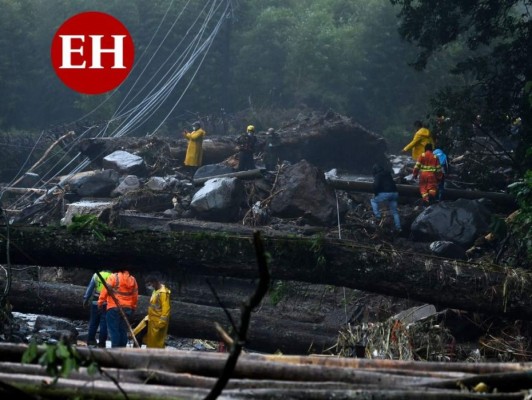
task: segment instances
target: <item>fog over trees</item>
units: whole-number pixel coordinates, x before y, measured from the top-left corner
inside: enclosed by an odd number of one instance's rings
[[[407,64],[416,58],[416,48],[402,40],[397,30],[397,10],[386,0],[355,2],[346,0],[294,1],[233,1],[233,7],[179,107],[174,110],[165,130],[175,131],[177,125],[190,118],[189,111],[203,115],[220,114],[222,108],[228,114],[248,109],[263,114],[264,123],[268,124],[267,116],[277,114],[270,110],[329,109],[351,116],[374,131],[396,133],[410,129],[412,120],[426,116],[430,96],[446,83],[461,83],[462,79],[450,75],[447,71],[456,55],[463,51],[460,45],[448,50],[422,72],[417,72]],[[0,27],[2,31],[0,46],[3,61],[0,65],[0,87],[3,97],[0,107],[0,128],[5,129],[20,129],[37,130],[76,120],[99,104],[110,95],[86,96],[77,94],[63,85],[54,73],[50,60],[50,46],[55,31],[69,17],[85,10],[97,10],[107,12],[121,20],[128,28],[136,44],[136,69],[111,100],[92,115],[91,119],[109,119],[160,43],[161,48],[140,78],[143,84],[158,73],[164,75],[158,68],[174,49],[182,52],[179,42],[192,21],[204,11],[205,2],[193,2],[185,8],[186,1],[162,1],[120,0],[111,2],[90,0],[79,2],[56,0],[0,0]],[[192,77],[190,72],[158,115],[163,115],[178,98]],[[182,11],[182,15],[170,31],[171,26]]]
[[[423,119],[430,122],[439,111],[450,117],[465,137],[470,133],[472,119],[478,114],[485,116],[484,124],[492,126],[497,135],[509,135],[509,121],[521,116],[524,141],[530,136],[530,85],[531,77],[529,1],[467,2],[442,0],[413,2],[404,0],[245,0],[188,2],[184,0],[167,1],[118,0],[111,2],[99,0],[72,1],[64,0],[0,0],[0,94],[0,132],[26,131],[36,132],[82,119],[87,124],[111,119],[119,108],[128,103],[132,108],[166,77],[171,64],[187,54],[185,49],[193,36],[186,36],[187,30],[197,34],[205,20],[207,33],[223,17],[223,24],[208,52],[191,60],[192,66],[162,104],[144,120],[127,131],[127,135],[144,135],[155,130],[157,135],[173,135],[198,116],[223,120],[241,112],[260,129],[275,126],[302,111],[332,109],[385,136],[392,145],[402,143],[411,133],[413,119]],[[106,11],[127,25],[135,43],[136,53],[135,69],[117,92],[96,96],[80,95],[67,88],[54,73],[50,60],[51,41],[58,27],[71,16],[86,10]],[[207,22],[206,15],[210,9],[214,16]],[[241,129],[227,124],[225,130]],[[230,6],[224,16],[225,4]]]

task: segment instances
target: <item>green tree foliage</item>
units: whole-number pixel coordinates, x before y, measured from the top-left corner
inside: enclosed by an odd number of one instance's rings
[[[361,2],[346,0],[249,0],[232,2],[234,6],[224,22],[224,27],[214,42],[186,94],[161,131],[178,132],[181,126],[201,116],[218,114],[222,108],[229,115],[245,110],[249,118],[269,126],[280,123],[279,119],[289,110],[314,109],[325,110],[330,108],[353,117],[367,127],[391,137],[400,133],[410,137],[412,120],[423,118],[427,111],[429,98],[436,89],[445,85],[461,83],[462,78],[455,78],[446,73],[453,61],[464,49],[464,45],[454,45],[432,59],[423,72],[415,72],[406,63],[416,55],[415,47],[401,39],[397,31],[397,11],[388,0],[372,0]],[[110,118],[127,96],[142,95],[139,88],[152,86],[163,77],[163,68],[176,60],[182,50],[178,45],[195,17],[205,16],[205,2],[158,0],[148,2],[140,0],[86,0],[82,2],[63,0],[0,0],[0,18],[2,61],[0,65],[0,88],[4,96],[0,109],[0,128],[39,129],[76,120],[90,112],[89,119],[96,122]],[[65,87],[55,75],[49,59],[50,44],[56,29],[70,16],[86,10],[98,10],[110,13],[122,21],[129,29],[135,42],[136,66],[126,81],[116,92],[98,96],[81,96]],[[176,103],[192,76],[190,71],[185,77],[186,83],[169,96],[165,105],[153,113],[151,126],[139,128],[132,133],[144,134],[149,128],[157,125]],[[173,25],[182,11],[182,17]]]
[[[107,225],[100,221],[96,215],[87,214],[83,215],[76,215],[78,214],[72,216],[72,221],[67,227],[68,232],[77,234],[88,233],[92,235],[96,238],[102,241],[105,241],[105,234],[111,230]]]
[[[43,352],[40,352],[36,342],[32,341],[24,353],[21,361],[24,364],[30,364],[37,363],[46,368],[47,373],[54,378],[54,382],[61,377],[68,377],[73,371],[78,371],[80,367],[86,367],[89,374],[95,374],[98,370],[98,365],[94,362],[81,357],[77,351],[76,348],[61,341],[56,344],[46,344]]]
[[[420,48],[415,66],[420,69],[425,67],[429,59],[452,44],[461,42],[472,52],[454,66],[453,72],[464,77],[467,84],[441,91],[434,101],[435,109],[445,110],[458,128],[457,132],[466,139],[472,136],[473,121],[476,115],[481,115],[483,131],[503,140],[512,136],[511,123],[520,117],[523,125],[513,138],[519,141],[514,165],[523,173],[530,161],[524,154],[532,143],[532,115],[527,88],[532,80],[531,45],[532,39],[531,0],[472,1],[452,0],[390,0],[393,4],[401,6],[399,30],[402,36]]]
[[[512,231],[518,239],[520,253],[525,255],[529,261],[532,261],[532,170],[528,170],[523,180],[512,184],[510,188],[512,192],[516,197],[520,207],[520,209],[516,217],[511,224]]]
[[[234,55],[232,59],[234,75],[232,97],[239,98],[239,109],[251,104],[268,105],[275,107],[305,107],[322,110],[330,108],[353,117],[371,129],[396,135],[400,132],[408,134],[413,120],[422,118],[428,110],[429,97],[438,86],[449,83],[450,75],[441,72],[442,60],[434,61],[425,72],[419,74],[407,65],[407,60],[415,56],[415,48],[401,39],[397,32],[395,11],[388,1],[376,0],[361,2],[345,0],[296,1],[250,0],[238,10],[232,49]]]

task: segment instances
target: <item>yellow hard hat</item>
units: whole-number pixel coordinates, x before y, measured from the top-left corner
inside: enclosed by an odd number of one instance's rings
[[[247,127],[247,131],[249,132],[253,132],[255,131],[255,127],[252,125],[248,125]]]

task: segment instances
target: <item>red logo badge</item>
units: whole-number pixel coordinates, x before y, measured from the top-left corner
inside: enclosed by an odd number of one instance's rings
[[[51,60],[56,73],[63,83],[73,90],[85,94],[101,94],[112,90],[119,86],[126,78],[132,69],[134,58],[134,46],[133,41],[126,27],[116,18],[106,13],[90,11],[77,14],[65,21],[57,31],[53,39],[51,49]]]

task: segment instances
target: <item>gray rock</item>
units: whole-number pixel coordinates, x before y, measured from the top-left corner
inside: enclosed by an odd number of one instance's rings
[[[156,191],[162,191],[167,190],[169,186],[167,182],[164,178],[160,177],[152,177],[146,182],[145,186],[151,190]]]
[[[103,167],[113,169],[123,174],[128,174],[140,176],[145,176],[147,172],[147,168],[145,163],[142,157],[138,156],[122,150],[117,150],[107,156],[103,158],[102,163]]]
[[[237,221],[241,204],[245,195],[245,189],[242,181],[236,178],[215,178],[207,181],[205,184],[193,197],[190,205],[199,218],[212,221],[226,222]]]
[[[279,176],[276,190],[281,190],[273,199],[270,205],[270,210],[274,216],[289,218],[305,217],[306,222],[314,224],[325,225],[334,225],[337,221],[337,208],[335,192],[326,182],[323,172],[306,161],[302,160],[296,164],[284,168]],[[342,207],[341,213],[345,212],[344,206]]]
[[[56,331],[65,330],[78,332],[77,331],[74,324],[64,319],[48,316],[38,315],[35,321],[34,328],[34,332],[38,332],[43,330],[52,331],[50,330]]]
[[[139,178],[135,175],[127,175],[121,182],[112,192],[110,196],[115,197],[123,195],[129,192],[138,190],[140,187],[140,183]]]
[[[119,174],[115,170],[107,169],[108,170],[82,172],[65,178],[58,184],[63,187],[68,186],[70,191],[82,197],[110,197],[111,192],[119,185]]]
[[[466,248],[470,246],[475,240],[479,236],[486,233],[489,229],[489,225],[491,220],[491,214],[487,208],[478,200],[459,199],[453,202],[442,202],[431,206],[422,212],[412,223],[411,230],[414,239],[420,241],[450,241]]]
[[[430,250],[435,254],[442,257],[462,260],[466,259],[466,253],[465,249],[458,245],[450,241],[435,241],[430,244]]]

